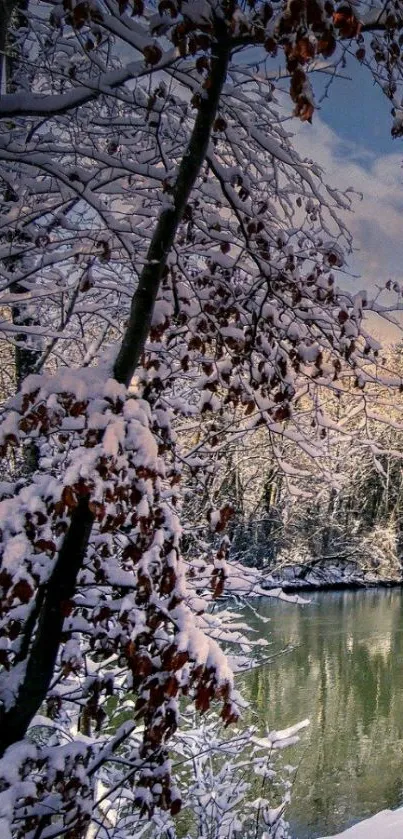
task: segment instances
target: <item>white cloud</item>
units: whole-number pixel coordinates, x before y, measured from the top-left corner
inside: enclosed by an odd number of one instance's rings
[[[374,293],[376,286],[384,286],[389,277],[403,283],[403,183],[402,154],[397,153],[377,157],[362,146],[345,141],[316,116],[313,125],[302,125],[297,129],[296,145],[302,155],[315,160],[323,167],[325,180],[341,189],[352,188],[362,195],[362,200],[358,196],[353,200],[354,212],[346,214],[346,222],[353,235],[356,251],[350,261],[353,274],[360,274],[359,287],[365,286]]]

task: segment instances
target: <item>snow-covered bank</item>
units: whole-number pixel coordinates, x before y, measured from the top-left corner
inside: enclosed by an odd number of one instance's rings
[[[303,563],[284,566],[272,572],[265,577],[264,588],[268,589],[281,587],[286,591],[309,590],[335,588],[362,588],[381,585],[388,586],[403,584],[403,577],[398,575],[388,576],[361,568],[357,563],[344,559],[336,562],[317,561],[308,565]]]
[[[343,832],[331,837],[323,837],[323,839],[402,839],[403,835],[403,807],[395,811],[387,810],[382,811],[370,818],[357,824]]]

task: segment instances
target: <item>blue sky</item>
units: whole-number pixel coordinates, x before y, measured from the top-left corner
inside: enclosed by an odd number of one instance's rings
[[[320,74],[314,74],[311,78],[318,107],[311,125],[290,121],[290,129],[296,132],[295,143],[301,154],[315,160],[323,167],[325,181],[343,190],[351,187],[359,193],[354,201],[354,213],[346,213],[345,220],[354,238],[355,253],[348,259],[352,275],[342,278],[342,284],[358,291],[365,287],[372,297],[380,287],[384,288],[389,278],[400,283],[403,289],[403,138],[394,139],[391,135],[392,116],[390,104],[379,88],[374,85],[370,73],[354,59],[350,59],[344,72],[351,79],[334,79],[328,97],[321,100],[327,78]],[[383,339],[397,336],[396,329],[380,324],[379,333]]]
[[[321,118],[341,137],[348,141],[355,143],[378,155],[393,154],[401,150],[403,155],[403,140],[391,138],[391,105],[379,87],[375,85],[368,70],[354,58],[350,57],[343,72],[347,78],[336,78],[331,82],[327,97],[322,98],[330,77],[320,73],[315,74],[313,80],[318,108]]]

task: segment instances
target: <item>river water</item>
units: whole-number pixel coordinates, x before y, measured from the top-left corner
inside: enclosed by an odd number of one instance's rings
[[[400,589],[379,589],[366,591],[326,592],[309,595],[310,604],[302,606],[271,599],[256,601],[253,607],[270,622],[263,623],[246,608],[246,618],[271,645],[272,662],[243,676],[244,690],[262,730],[283,728],[308,717],[311,723],[297,746],[283,752],[285,762],[299,765],[292,795],[292,804],[288,813],[293,835],[299,839],[309,839],[337,832],[384,808],[393,808],[403,803],[403,594]]]

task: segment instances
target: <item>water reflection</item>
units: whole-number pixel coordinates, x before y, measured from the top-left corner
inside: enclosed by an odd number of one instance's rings
[[[251,700],[263,727],[279,729],[309,716],[311,725],[298,748],[285,753],[285,761],[295,763],[302,758],[294,789],[290,818],[295,837],[306,839],[337,832],[356,821],[386,807],[396,807],[403,799],[403,598],[400,589],[313,594],[310,605],[302,607],[275,601],[260,601],[259,612],[272,620],[266,625],[249,614],[248,619],[272,644],[273,654],[292,644],[293,649],[272,661],[270,665],[252,672],[245,677],[245,691]]]

